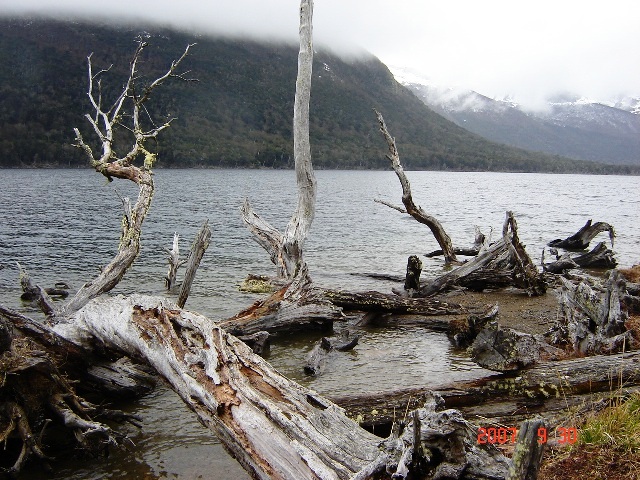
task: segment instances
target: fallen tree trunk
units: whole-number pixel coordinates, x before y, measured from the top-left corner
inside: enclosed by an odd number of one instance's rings
[[[408,314],[429,315],[445,315],[466,313],[465,307],[455,303],[441,301],[436,299],[399,297],[398,295],[386,294],[374,291],[362,292],[350,292],[331,290],[325,290],[323,294],[325,298],[335,305],[345,310],[353,310],[369,312],[372,311],[380,313]]]
[[[563,248],[566,250],[583,250],[588,248],[590,242],[600,233],[607,231],[609,235],[612,246],[614,245],[615,232],[612,226],[604,222],[597,222],[593,224],[590,218],[581,229],[573,235],[563,240],[559,239],[554,240],[548,243],[548,246],[552,247]]]
[[[74,316],[73,322],[57,324],[56,331],[77,343],[88,345],[94,339],[146,361],[167,380],[192,410],[197,413],[202,423],[215,431],[233,456],[256,478],[267,479],[279,478],[295,480],[324,478],[348,479],[377,457],[380,439],[368,433],[346,418],[340,408],[282,376],[248,348],[243,342],[226,333],[205,317],[184,311],[167,301],[150,297],[134,296],[94,300]]]
[[[514,374],[496,374],[473,381],[439,385],[426,388],[411,388],[375,393],[365,393],[331,397],[332,401],[344,408],[349,416],[368,428],[372,426],[382,427],[390,425],[399,414],[420,407],[434,392],[443,397],[446,407],[460,409],[464,414],[511,423],[515,420],[552,408],[563,410],[576,397],[578,403],[585,400],[583,395],[599,392],[610,392],[618,386],[640,385],[640,351],[622,354],[603,355],[559,361],[546,361]]]
[[[473,246],[466,248],[462,248],[456,247],[454,251],[456,255],[467,256],[475,256],[479,254],[482,249],[486,247],[485,242],[487,241],[486,237],[480,230],[478,226],[475,226],[475,238]],[[428,258],[431,258],[443,255],[445,253],[441,250],[435,250],[424,255]]]

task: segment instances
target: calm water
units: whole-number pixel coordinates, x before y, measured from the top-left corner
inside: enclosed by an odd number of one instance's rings
[[[237,285],[248,273],[274,273],[268,257],[252,239],[240,219],[239,206],[247,196],[257,212],[282,229],[288,220],[295,200],[294,172],[288,171],[190,170],[159,170],[156,174],[156,196],[145,224],[141,256],[116,291],[163,294],[163,277],[166,272],[166,253],[175,231],[181,235],[181,248],[185,253],[202,222],[208,217],[213,232],[212,241],[200,268],[187,307],[215,319],[227,318],[254,301],[258,297],[238,292]],[[611,223],[617,230],[615,249],[622,267],[639,262],[640,177],[480,173],[408,172],[416,202],[441,221],[456,245],[467,246],[473,242],[475,224],[485,233],[500,234],[506,210],[514,210],[521,238],[536,263],[547,241],[572,234],[590,218]],[[106,183],[102,177],[88,170],[0,170],[0,267],[0,303],[28,311],[20,302],[16,260],[26,267],[37,282],[47,287],[62,279],[75,288],[88,279],[114,254],[118,241],[121,205],[120,197],[138,195],[126,182]],[[319,171],[317,215],[305,250],[313,279],[322,286],[387,291],[395,284],[354,275],[360,271],[403,275],[408,255],[423,254],[438,247],[427,229],[410,218],[373,201],[377,197],[400,205],[401,188],[393,172]],[[444,336],[413,328],[366,330],[356,350],[332,357],[324,375],[311,380],[302,375],[301,365],[316,336],[290,336],[275,343],[269,361],[287,375],[322,393],[353,392],[374,389],[379,385],[412,386],[475,377],[484,373],[450,349]],[[161,388],[127,408],[144,416],[143,431],[131,430],[136,446],[127,452],[114,452],[110,458],[92,461],[61,460],[55,478],[246,478],[235,462],[227,457],[221,446],[169,389]],[[426,277],[442,272],[442,259],[423,259]]]

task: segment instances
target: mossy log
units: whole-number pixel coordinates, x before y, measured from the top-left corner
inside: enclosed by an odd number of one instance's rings
[[[491,375],[474,381],[437,385],[427,388],[412,388],[392,390],[376,393],[366,393],[331,397],[332,401],[344,408],[349,416],[368,428],[388,426],[405,412],[421,406],[434,392],[443,397],[446,407],[459,409],[463,414],[512,423],[537,412],[543,412],[549,408],[564,409],[575,397],[584,402],[583,395],[601,392],[609,392],[619,386],[640,385],[640,351],[622,354],[604,355],[558,361],[547,361],[541,362],[528,369],[515,373]]]

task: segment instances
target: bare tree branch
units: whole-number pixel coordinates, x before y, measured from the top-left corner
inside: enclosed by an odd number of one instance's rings
[[[88,95],[94,111],[94,116],[87,114],[86,117],[93,128],[101,145],[101,153],[98,159],[94,154],[94,150],[86,143],[79,130],[75,127],[76,146],[84,150],[95,170],[103,175],[110,181],[114,178],[127,179],[139,185],[139,195],[134,206],[126,205],[122,225],[122,232],[118,252],[96,279],[83,285],[73,298],[57,313],[59,317],[68,316],[81,308],[90,300],[116,286],[139,253],[142,224],[150,206],[154,188],[151,170],[157,155],[149,151],[145,145],[147,140],[155,137],[163,130],[169,127],[171,119],[159,126],[154,126],[151,130],[143,131],[140,122],[140,111],[149,99],[153,91],[169,78],[184,78],[182,74],[176,73],[177,68],[186,57],[193,44],[188,44],[181,56],[173,62],[167,71],[144,88],[141,96],[136,93],[137,70],[141,55],[148,44],[138,36],[137,46],[130,64],[128,77],[123,88],[109,109],[104,111],[101,84],[102,76],[109,71],[111,67],[93,73],[92,56],[88,55]],[[129,118],[130,124],[125,127],[133,136],[133,142],[129,151],[123,157],[118,157],[113,149],[114,139],[114,125],[124,126],[123,118]],[[143,164],[140,168],[133,163],[139,156],[143,156]],[[124,113],[130,109],[130,117]]]
[[[391,162],[393,168],[400,181],[403,191],[402,200],[407,212],[419,222],[428,226],[444,253],[446,263],[457,263],[458,261],[450,238],[440,223],[436,218],[429,215],[419,206],[415,206],[412,196],[410,184],[400,162],[399,155],[394,139],[388,131],[384,120],[381,114],[377,111],[375,111],[379,125],[380,131],[385,139],[388,146],[389,152],[386,156]]]

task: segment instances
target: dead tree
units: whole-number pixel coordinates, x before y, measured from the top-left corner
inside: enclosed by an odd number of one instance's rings
[[[548,243],[549,246],[559,248],[563,248],[566,250],[583,250],[588,248],[589,244],[599,233],[607,231],[609,235],[612,246],[614,245],[615,232],[612,226],[604,222],[597,222],[593,224],[590,218],[585,225],[577,232],[573,235],[563,240],[559,238]]]
[[[309,108],[311,85],[313,56],[312,29],[313,1],[301,3],[300,14],[300,48],[298,58],[298,70],[294,105],[293,124],[294,159],[298,194],[297,207],[284,232],[280,232],[256,214],[252,209],[248,199],[244,203],[241,210],[243,219],[259,244],[268,252],[272,261],[276,266],[278,276],[291,281],[302,272],[306,272],[303,254],[303,246],[315,215],[316,191],[316,181],[312,166],[309,133]]]
[[[388,146],[389,152],[386,156],[390,161],[394,170],[400,181],[403,190],[402,201],[406,209],[406,212],[419,222],[429,227],[439,245],[444,253],[445,263],[457,263],[457,258],[453,248],[452,241],[438,220],[434,217],[427,214],[420,206],[416,206],[413,200],[410,185],[400,161],[399,155],[394,139],[389,133],[383,118],[379,112],[375,110],[380,130]]]
[[[472,257],[478,255],[482,249],[487,247],[488,240],[484,234],[480,231],[479,226],[474,227],[475,232],[475,236],[474,243],[471,247],[467,248],[456,247],[453,252],[457,255],[466,256],[470,256]],[[424,255],[428,258],[444,255],[442,250],[435,250]]]
[[[147,43],[138,37],[137,47],[130,65],[128,79],[115,101],[109,106],[103,105],[102,78],[110,69],[102,70],[94,74],[90,54],[88,58],[88,96],[94,110],[93,115],[85,115],[98,139],[101,151],[98,156],[85,141],[79,130],[75,127],[76,145],[85,152],[93,168],[111,181],[115,178],[130,180],[139,186],[139,194],[136,202],[132,207],[128,198],[123,199],[124,214],[122,221],[122,232],[118,253],[96,279],[82,286],[76,294],[57,314],[62,317],[69,316],[81,308],[90,300],[112,289],[121,279],[139,253],[141,228],[151,203],[154,187],[151,169],[156,159],[156,154],[150,152],[146,147],[148,140],[157,138],[160,132],[169,127],[172,119],[168,119],[164,124],[157,126],[151,121],[152,126],[146,130],[140,114],[147,115],[146,104],[154,90],[170,78],[189,80],[185,75],[177,72],[177,68],[186,57],[192,45],[188,45],[181,57],[174,61],[165,73],[146,86],[137,85],[138,75],[138,63]],[[129,131],[133,137],[133,144],[127,152],[119,156],[114,149],[116,125],[122,127],[118,131]],[[133,164],[138,157],[143,157],[143,165],[139,167]],[[130,118],[130,125],[123,124],[124,118]]]
[[[126,414],[91,404],[79,396],[75,389],[97,384],[107,385],[109,393],[131,391],[131,379],[136,389],[149,380],[149,376],[134,368],[130,361],[100,361],[89,351],[55,332],[51,328],[0,305],[0,317],[12,323],[11,337],[0,354],[0,362],[4,376],[0,391],[0,439],[3,443],[15,432],[23,445],[9,473],[18,473],[30,455],[46,460],[39,436],[33,434],[36,429],[44,431],[44,418],[55,418],[71,432],[80,446],[95,453],[102,453],[107,446],[128,442],[127,438],[101,422],[101,418],[137,422]],[[116,177],[132,181],[139,186],[138,198],[133,206],[128,198],[123,199],[124,211],[121,238],[117,254],[94,280],[83,285],[71,299],[61,307],[52,302],[44,289],[32,284],[25,271],[21,277],[22,288],[28,288],[47,317],[48,324],[70,326],[74,315],[95,298],[115,287],[138,255],[142,223],[149,208],[154,188],[151,170],[156,156],[145,147],[147,143],[170,125],[171,119],[159,126],[145,120],[146,104],[154,90],[170,78],[187,78],[176,70],[188,53],[191,44],[165,73],[146,86],[140,85],[138,66],[143,51],[147,45],[140,37],[130,65],[128,79],[113,103],[106,107],[100,81],[110,69],[94,73],[90,54],[88,58],[88,96],[94,111],[86,116],[98,139],[99,154],[85,141],[79,130],[75,129],[76,145],[86,153],[93,168],[111,181]],[[122,154],[115,152],[116,135],[128,132],[132,135],[132,146]],[[67,377],[82,378],[77,388]],[[140,157],[144,158],[140,167],[134,164]],[[86,372],[97,362],[91,373]]]

